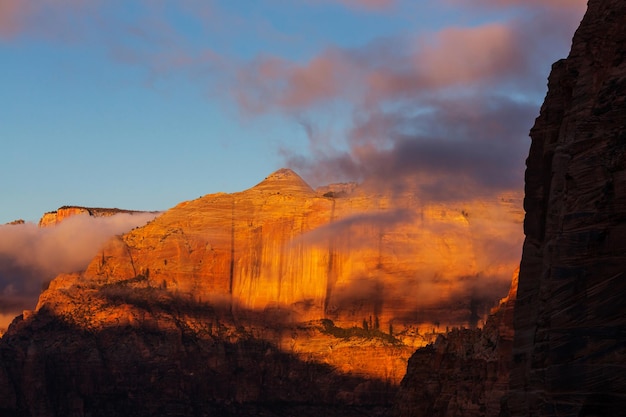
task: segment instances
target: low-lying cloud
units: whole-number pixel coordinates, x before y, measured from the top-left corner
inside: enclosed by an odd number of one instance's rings
[[[139,213],[133,214],[122,213],[105,217],[92,217],[86,214],[70,217],[56,226],[41,228],[32,223],[0,226],[0,314],[19,314],[21,310],[34,308],[43,285],[60,273],[76,272],[84,269],[105,242],[112,236],[126,232],[137,226],[142,226],[158,215],[154,213]]]

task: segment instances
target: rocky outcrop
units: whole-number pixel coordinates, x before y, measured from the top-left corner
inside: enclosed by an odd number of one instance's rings
[[[505,411],[513,416],[622,416],[626,407],[626,318],[623,302],[626,292],[626,2],[619,0],[589,0],[587,13],[574,37],[569,57],[554,64],[549,80],[549,90],[540,114],[531,132],[532,144],[527,162],[525,209],[525,240],[519,280],[518,301],[515,312],[515,334],[511,391]]]
[[[129,214],[144,213],[140,211],[117,209],[119,208],[99,208],[75,206],[64,206],[54,211],[48,212],[43,215],[38,223],[40,227],[45,227],[57,225],[69,217],[80,215],[88,215],[92,217],[100,217],[111,216],[123,213]]]
[[[501,402],[508,389],[513,337],[513,314],[516,296],[517,273],[515,273],[509,293],[491,313],[482,329],[454,329],[438,337],[434,343],[417,350],[409,360],[407,372],[402,382],[394,408],[394,417],[444,417],[448,416],[469,417],[494,417],[500,415]]]

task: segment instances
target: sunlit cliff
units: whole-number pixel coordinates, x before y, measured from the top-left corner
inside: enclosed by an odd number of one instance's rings
[[[221,415],[238,415],[229,404],[252,406],[251,416],[281,404],[323,407],[318,411],[327,415],[365,415],[377,415],[376,407],[390,407],[412,352],[449,330],[481,326],[490,309],[507,290],[519,256],[521,219],[520,196],[503,195],[491,201],[482,200],[422,205],[418,194],[376,190],[366,185],[340,184],[314,190],[293,171],[282,168],[248,191],[212,194],[177,205],[145,225],[110,240],[81,273],[62,274],[53,279],[41,295],[35,311],[27,311],[12,324],[0,342],[7,347],[0,363],[0,396],[11,410],[41,404],[41,415],[64,415],[69,409],[81,416],[93,409],[111,409],[107,415],[125,415],[131,408],[136,415],[189,415],[191,409],[212,410]],[[12,381],[18,374],[27,386],[37,386],[39,380],[52,381],[41,394]],[[60,389],[77,397],[75,402],[51,400]],[[136,397],[152,406],[138,411]],[[59,381],[59,375],[76,375]],[[106,379],[108,389],[99,388]]]
[[[508,286],[510,274],[514,270],[519,242],[514,232],[519,230],[522,215],[516,205],[518,201],[513,195],[496,201],[477,201],[448,206],[421,205],[416,195],[370,195],[360,188],[349,193],[316,193],[295,172],[286,169],[275,172],[252,189],[232,194],[214,194],[180,204],[147,225],[110,242],[94,259],[81,276],[56,280],[50,288],[58,290],[82,281],[102,285],[136,279],[143,286],[163,288],[202,302],[227,304],[238,315],[250,310],[273,312],[289,322],[328,319],[345,326],[360,326],[364,323],[399,336],[409,329],[425,332],[435,326],[468,326],[476,324]],[[45,305],[55,292],[42,296],[40,306]]]

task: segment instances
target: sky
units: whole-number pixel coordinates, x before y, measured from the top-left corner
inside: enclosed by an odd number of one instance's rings
[[[67,205],[159,211],[208,193],[242,191],[281,167],[291,167],[313,186],[342,181],[374,181],[386,187],[418,186],[425,199],[443,200],[523,189],[524,162],[530,142],[527,135],[546,92],[546,81],[552,62],[567,56],[573,34],[587,8],[583,0],[177,0],[0,0],[0,225],[17,219],[36,222],[43,213]]]

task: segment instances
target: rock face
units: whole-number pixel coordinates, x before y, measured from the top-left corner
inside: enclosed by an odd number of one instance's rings
[[[88,267],[81,279],[103,284],[142,275],[153,285],[192,296],[198,301],[228,302],[233,311],[273,311],[291,322],[330,319],[343,326],[366,326],[384,330],[395,329],[396,336],[410,329],[424,333],[434,325],[473,325],[506,289],[506,278],[514,268],[516,243],[509,240],[522,217],[514,198],[490,202],[465,202],[461,207],[421,206],[413,195],[394,196],[368,194],[366,190],[319,195],[292,171],[284,169],[276,172],[251,189],[235,194],[214,194],[180,204],[144,227],[110,243]],[[492,262],[489,256],[494,241],[511,248],[513,258]],[[482,295],[485,286],[494,285],[494,276],[498,292]]]
[[[394,407],[394,417],[437,417],[456,416],[471,417],[496,416],[500,415],[501,401],[508,390],[509,377],[513,339],[513,315],[516,297],[517,273],[515,273],[509,293],[491,313],[482,329],[456,329],[439,336],[434,343],[417,350],[409,360],[407,372],[402,382]]]
[[[41,296],[36,310],[17,319],[0,341],[0,414],[29,416],[144,415],[182,416],[187,415],[378,415],[390,406],[413,349],[432,341],[448,326],[473,326],[497,295],[515,263],[516,242],[509,240],[521,223],[516,196],[502,196],[494,201],[473,201],[449,205],[420,205],[416,195],[373,194],[367,188],[346,184],[314,191],[292,170],[279,170],[249,190],[232,194],[213,194],[180,204],[142,227],[110,241],[82,273],[57,276]],[[498,263],[490,262],[493,251],[508,247],[512,253]]]
[[[521,265],[515,320],[514,365],[511,377],[511,392],[506,411],[515,416],[622,416],[626,407],[626,317],[624,306],[626,289],[626,2],[619,0],[589,0],[587,13],[574,37],[570,57],[555,64],[549,79],[549,90],[540,114],[531,132],[532,144],[527,163],[525,209],[525,240]]]
[[[142,212],[115,208],[98,208],[75,206],[63,206],[55,211],[44,213],[39,222],[39,227],[45,227],[57,225],[67,218],[78,215],[88,215],[94,217],[98,217],[111,216],[122,213],[132,214]]]

